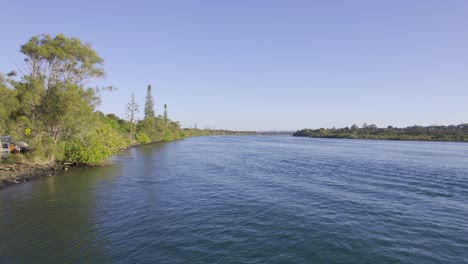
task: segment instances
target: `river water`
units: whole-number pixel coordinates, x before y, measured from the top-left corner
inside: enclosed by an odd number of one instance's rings
[[[468,263],[468,143],[377,141],[255,136],[214,136],[191,138],[172,143],[149,145],[131,149],[114,159],[114,165],[97,168],[78,168],[34,182],[20,184],[0,190],[0,263]]]

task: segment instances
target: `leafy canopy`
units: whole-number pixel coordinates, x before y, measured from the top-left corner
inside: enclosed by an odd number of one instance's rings
[[[83,43],[77,38],[68,38],[61,34],[53,37],[49,35],[41,35],[32,37],[26,44],[22,45],[20,51],[27,57],[25,60],[28,65],[31,79],[41,78],[45,80],[47,86],[54,85],[59,82],[63,83],[80,84],[96,77],[104,77],[105,73],[102,67],[103,61],[91,47],[90,43]]]
[[[103,61],[91,47],[89,43],[82,43],[78,38],[67,38],[62,33],[54,37],[47,35],[33,36],[26,44],[22,45],[20,50],[25,56],[27,72],[19,81],[14,84],[20,106],[17,112],[23,121],[19,123],[19,127],[31,126],[37,136],[46,135],[56,142],[63,138],[78,135],[83,131],[88,131],[92,126],[93,112],[100,99],[96,91],[90,88],[85,87],[86,83],[94,78],[104,77],[105,73],[101,66]]]

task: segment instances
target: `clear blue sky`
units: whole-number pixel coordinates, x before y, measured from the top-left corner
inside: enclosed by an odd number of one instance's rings
[[[142,110],[148,83],[152,85],[157,114],[161,114],[164,103],[168,104],[169,116],[187,126],[194,125],[239,130],[298,129],[369,124],[397,126],[468,123],[468,1],[461,0],[315,1],[282,0],[178,1],[26,1],[1,1],[0,30],[0,72],[6,73],[21,66],[24,58],[17,50],[33,35],[63,33],[90,43],[103,59],[108,77],[94,84],[116,86],[118,91],[102,94],[101,111],[124,117],[124,107],[134,92]]]

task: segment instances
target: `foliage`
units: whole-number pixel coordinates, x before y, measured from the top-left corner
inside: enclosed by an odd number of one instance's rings
[[[101,123],[98,128],[85,137],[79,138],[75,137],[61,143],[63,147],[65,160],[69,162],[73,162],[79,164],[98,164],[100,163],[109,157],[118,153],[129,145],[129,139],[120,134],[110,125],[105,123]]]
[[[62,33],[54,37],[47,35],[34,36],[26,44],[22,45],[20,50],[27,58],[25,59],[29,72],[29,76],[30,80],[42,80],[47,88],[53,87],[59,84],[81,84],[93,78],[102,77],[106,74],[101,67],[103,61],[91,47],[90,43],[82,43],[78,38],[67,38]]]
[[[457,141],[468,142],[468,124],[464,124],[447,126],[412,126],[404,128],[397,128],[390,126],[386,128],[378,128],[375,124],[369,125],[365,124],[360,128],[355,125],[348,127],[336,129],[335,128],[327,129],[322,128],[318,129],[304,129],[296,132],[293,136],[306,137],[339,138],[374,139],[401,140],[413,140],[436,141]]]
[[[95,78],[103,77],[105,73],[101,66],[103,61],[91,47],[89,43],[82,43],[78,38],[68,38],[60,34],[54,37],[43,35],[32,37],[26,44],[22,45],[20,50],[25,56],[26,68],[24,76],[16,76],[15,72],[10,73],[7,80],[0,76],[0,133],[5,134],[10,134],[17,140],[23,140],[29,143],[32,150],[28,155],[28,159],[55,161],[75,162],[79,164],[95,164],[116,153],[129,145],[130,141],[126,135],[128,130],[128,123],[113,115],[108,117],[100,112],[95,112],[95,107],[100,103],[99,91],[86,87],[86,83]]]
[[[165,120],[161,117],[150,117],[142,120],[138,122],[137,129],[137,133],[141,132],[148,136],[151,142],[170,141],[179,139],[183,138],[182,130],[177,122],[173,122],[169,120]],[[142,141],[137,139],[138,142],[143,143]]]
[[[114,114],[107,114],[105,117],[104,121],[113,127],[113,128],[123,134],[125,134],[129,132],[130,130],[130,123],[124,119],[120,118]]]
[[[104,77],[105,73],[101,67],[103,61],[87,43],[82,43],[78,38],[68,38],[61,34],[53,38],[48,35],[43,35],[32,37],[29,42],[21,46],[20,51],[27,57],[25,58],[27,73],[18,80],[13,78],[10,79],[16,93],[16,98],[19,104],[14,114],[9,116],[17,120],[17,125],[23,129],[27,126],[36,132],[37,136],[47,135],[57,143],[63,138],[80,133],[90,128],[85,125],[91,123],[87,121],[93,114],[94,108],[100,102],[95,90],[84,86],[86,82],[94,78]]]
[[[155,116],[154,107],[154,103],[152,95],[151,86],[152,85],[148,85],[146,98],[145,100],[145,104],[144,117],[146,118],[150,118]]]
[[[29,142],[33,149],[31,153],[29,154],[31,159],[36,160],[44,160],[48,161],[63,160],[64,158],[64,151],[61,145],[58,144],[49,137],[33,137]]]
[[[144,144],[152,142],[151,141],[151,140],[149,136],[144,132],[140,131],[141,132],[137,132],[136,137],[137,142]]]
[[[144,119],[137,123],[136,134],[136,141],[142,143],[156,142],[165,141],[171,141],[183,138],[183,134],[182,130],[177,122],[173,122],[167,118],[167,107],[168,106],[164,105],[164,117],[159,116],[155,117],[154,109],[154,105],[151,88],[151,85],[149,85],[147,91],[145,103],[145,114]]]
[[[18,106],[18,101],[16,98],[16,91],[7,87],[6,81],[2,75],[0,75],[0,134],[11,134],[11,132],[15,126],[14,120],[11,117],[16,113],[14,113]]]

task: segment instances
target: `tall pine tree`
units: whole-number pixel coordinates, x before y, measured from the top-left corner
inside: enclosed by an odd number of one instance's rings
[[[154,107],[153,97],[152,96],[151,85],[148,85],[146,98],[145,100],[145,104],[144,117],[146,118],[155,116]]]
[[[125,113],[130,124],[130,134],[131,138],[133,138],[135,134],[135,130],[136,116],[139,111],[139,108],[134,96],[133,92],[130,100],[127,104],[126,106]]]

